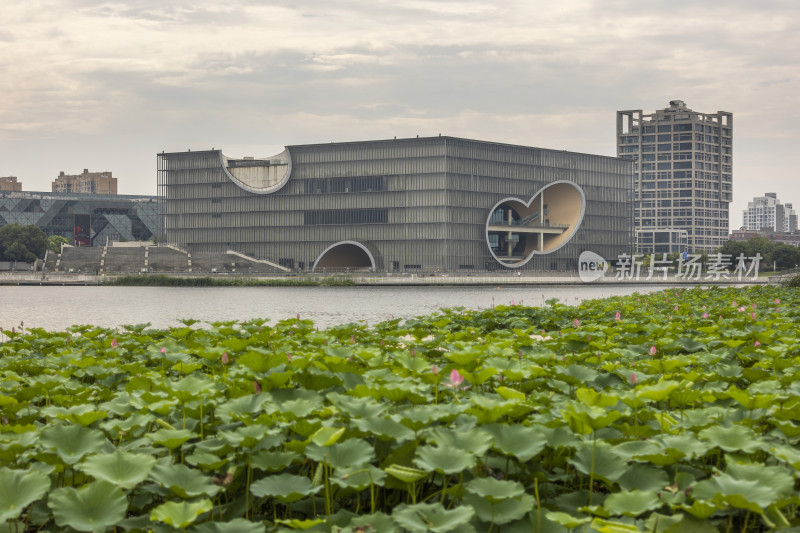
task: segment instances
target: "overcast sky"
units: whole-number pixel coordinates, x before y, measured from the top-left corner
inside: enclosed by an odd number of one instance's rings
[[[616,110],[641,109],[652,112],[679,98],[700,112],[730,111],[734,116],[734,199],[730,227],[738,229],[746,202],[769,191],[800,208],[800,81],[800,3],[796,0],[324,0],[117,0],[2,0],[0,10],[0,176],[17,176],[26,190],[47,190],[59,172],[113,171],[122,194],[156,194],[156,153],[220,147],[230,157],[274,155],[286,145],[437,135],[444,135],[614,156]]]

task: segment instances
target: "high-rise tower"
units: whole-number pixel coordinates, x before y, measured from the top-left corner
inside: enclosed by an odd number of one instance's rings
[[[729,240],[729,204],[732,198],[732,113],[721,111],[711,114],[692,111],[682,100],[672,100],[667,108],[645,115],[642,110],[617,111],[617,153],[619,157],[635,161],[634,182],[634,223],[638,253],[688,252],[693,253],[712,252]]]

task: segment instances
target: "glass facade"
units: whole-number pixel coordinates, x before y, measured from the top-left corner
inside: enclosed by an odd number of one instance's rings
[[[534,249],[513,267],[528,270],[576,270],[579,253],[589,249],[610,259],[631,251],[633,244],[632,215],[629,201],[632,190],[632,164],[622,159],[445,137],[290,146],[281,160],[255,160],[274,162],[269,185],[262,189],[242,184],[230,171],[238,164],[218,150],[158,154],[158,188],[164,200],[165,241],[193,252],[221,252],[232,250],[296,269],[346,266],[346,250],[353,250],[353,266],[363,268],[365,259],[377,271],[476,271],[506,269],[491,252],[490,215],[503,202],[529,203],[552,182],[566,182],[583,192],[585,203],[583,216],[557,250],[547,253]],[[551,204],[548,212],[559,213]],[[532,226],[524,231],[540,231]]]
[[[81,246],[103,246],[108,241],[145,241],[163,237],[163,216],[161,203],[157,197],[146,196],[37,192],[13,192],[0,195],[0,226],[8,224],[37,225],[49,236],[60,235]]]

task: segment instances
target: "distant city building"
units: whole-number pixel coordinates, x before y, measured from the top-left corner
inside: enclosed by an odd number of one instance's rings
[[[0,192],[18,192],[22,190],[22,183],[18,182],[18,178],[13,176],[7,177],[0,177]]]
[[[47,236],[61,235],[77,246],[103,246],[108,241],[146,241],[156,237],[160,239],[163,234],[163,218],[159,199],[151,196],[111,195],[40,192],[11,192],[0,195],[0,227],[9,224],[36,225],[42,229]]]
[[[616,158],[440,136],[436,137],[288,146],[281,154],[266,158],[230,158],[215,150],[158,154],[158,192],[165,199],[165,241],[193,252],[236,252],[298,270],[367,270],[389,272],[442,272],[500,270],[577,270],[580,253],[590,250],[609,260],[632,252],[633,240],[630,205],[632,163]]]
[[[750,231],[769,231],[775,233],[793,233],[797,231],[797,214],[790,203],[782,204],[773,191],[761,197],[754,198],[743,212],[743,224],[742,229]]]
[[[730,237],[730,241],[746,241],[758,237],[762,237],[767,239],[776,244],[788,244],[794,246],[800,245],[800,234],[796,233],[791,234],[782,232],[775,232],[769,229],[759,230],[753,230],[742,229],[738,230],[732,230]]]
[[[91,194],[102,194],[117,195],[117,178],[113,178],[111,172],[90,172],[85,168],[82,174],[74,175],[67,175],[62,171],[52,184],[52,192]]]
[[[640,253],[701,252],[710,253],[728,241],[729,221],[729,204],[732,199],[732,113],[720,111],[712,114],[692,111],[682,100],[672,100],[668,108],[645,115],[642,110],[617,111],[617,152],[620,157],[634,161],[634,221],[637,249]]]

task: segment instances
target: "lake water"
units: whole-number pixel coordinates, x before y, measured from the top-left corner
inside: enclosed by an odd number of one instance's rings
[[[578,285],[574,286],[448,287],[262,287],[192,288],[73,286],[0,286],[0,327],[7,329],[18,326],[22,320],[26,327],[38,327],[50,330],[62,330],[77,323],[109,327],[150,322],[154,328],[163,328],[180,325],[179,319],[191,318],[206,322],[266,318],[272,323],[299,315],[304,319],[311,319],[321,328],[352,322],[363,322],[369,325],[395,318],[407,318],[434,313],[442,308],[459,307],[478,309],[513,303],[540,307],[547,299],[556,298],[567,304],[576,304],[582,300],[663,290],[665,285],[640,285],[606,286]]]

